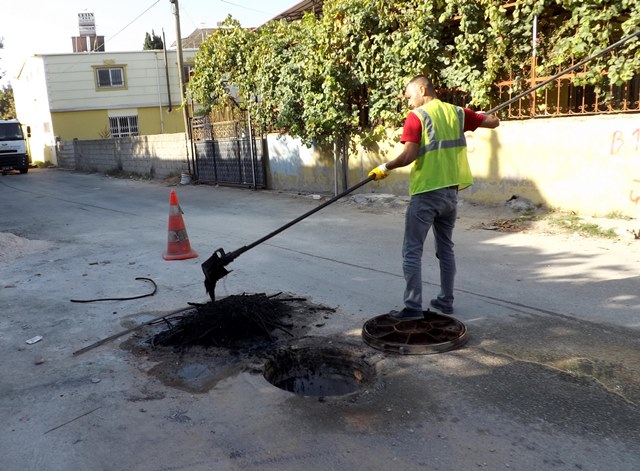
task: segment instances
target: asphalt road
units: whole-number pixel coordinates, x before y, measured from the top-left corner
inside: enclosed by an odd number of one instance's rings
[[[630,470],[640,470],[640,242],[585,239],[569,234],[501,233],[477,229],[478,218],[489,213],[462,202],[456,237],[458,270],[455,317],[466,324],[471,337],[463,348],[435,355],[398,355],[370,349],[359,338],[363,322],[401,305],[403,285],[400,256],[403,218],[399,209],[336,203],[239,257],[216,291],[219,297],[244,293],[290,293],[336,311],[308,333],[320,343],[346,345],[375,366],[377,376],[371,388],[349,397],[308,398],[280,390],[263,379],[260,362],[221,372],[206,392],[195,393],[165,383],[152,373],[158,362],[123,349],[126,336],[75,357],[72,352],[156,316],[207,300],[200,265],[215,249],[234,250],[252,242],[321,203],[305,195],[194,185],[171,187],[160,182],[126,180],[50,169],[33,170],[26,175],[0,175],[0,299],[3,311],[0,320],[0,468],[4,470],[384,470]],[[192,248],[200,257],[181,261],[165,261],[170,190],[176,189]],[[428,240],[424,268],[425,299],[436,294],[438,276]],[[152,278],[158,286],[156,295],[129,301],[73,303],[69,300],[135,296],[150,290],[138,277]],[[174,363],[191,367],[189,354],[175,354]],[[37,335],[43,339],[29,346],[25,341]]]

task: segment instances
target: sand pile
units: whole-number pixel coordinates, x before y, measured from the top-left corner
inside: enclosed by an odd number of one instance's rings
[[[0,232],[0,262],[6,262],[27,254],[43,251],[47,249],[51,245],[50,242],[38,240],[31,240],[17,236],[11,233],[5,232]]]

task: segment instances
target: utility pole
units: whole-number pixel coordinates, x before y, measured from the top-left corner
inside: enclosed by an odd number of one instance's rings
[[[179,86],[180,90],[180,96],[183,112],[185,131],[185,147],[189,174],[195,174],[195,169],[192,170],[189,151],[190,145],[190,138],[189,117],[188,106],[186,106],[185,93],[185,83],[183,75],[183,63],[181,37],[180,23],[179,8],[179,4],[178,0],[169,0],[173,5],[173,13],[175,18],[176,32],[177,60]]]
[[[532,47],[531,70],[531,88],[536,88],[536,76],[537,56],[536,52],[537,42],[537,15],[535,15],[533,21],[533,32],[532,34],[533,38]],[[535,117],[536,113],[536,92],[534,91],[531,95],[531,117]]]

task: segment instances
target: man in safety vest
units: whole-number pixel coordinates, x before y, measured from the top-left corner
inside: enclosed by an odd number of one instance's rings
[[[423,75],[418,75],[411,80],[404,91],[410,111],[405,121],[401,141],[404,145],[403,151],[394,159],[373,169],[369,174],[377,181],[387,177],[390,170],[411,164],[409,192],[411,197],[406,216],[403,249],[403,269],[406,285],[404,296],[404,308],[399,312],[392,311],[391,316],[403,320],[414,320],[423,318],[422,301],[422,257],[424,241],[429,230],[433,226],[436,248],[436,256],[439,260],[441,289],[439,295],[430,301],[431,306],[446,314],[453,314],[454,284],[456,268],[452,237],[457,215],[457,192],[474,184],[467,158],[465,131],[473,131],[479,127],[492,128],[499,126],[499,118],[442,102],[437,97],[431,80]]]

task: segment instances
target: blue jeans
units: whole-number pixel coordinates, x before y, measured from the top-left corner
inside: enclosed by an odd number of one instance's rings
[[[436,255],[439,261],[441,290],[438,299],[447,306],[453,306],[453,293],[456,268],[452,237],[457,215],[457,190],[453,188],[444,188],[412,196],[406,212],[404,241],[403,246],[403,270],[406,283],[406,289],[404,295],[404,303],[407,310],[422,310],[422,258],[424,242],[431,227],[433,227]]]

